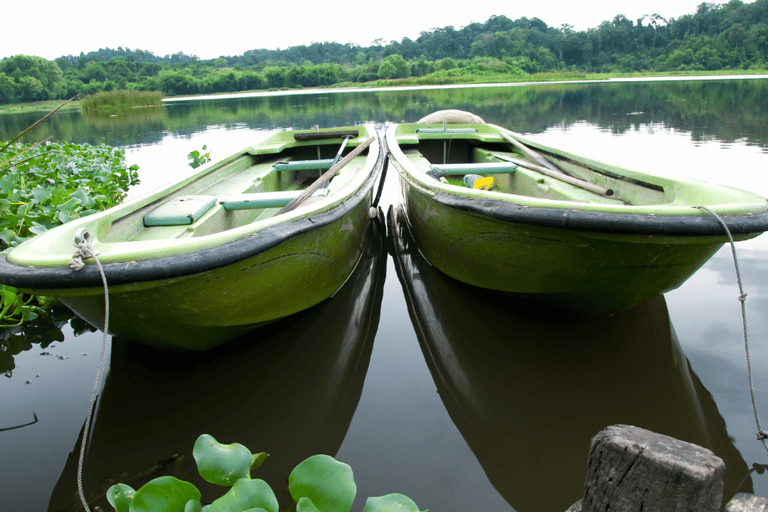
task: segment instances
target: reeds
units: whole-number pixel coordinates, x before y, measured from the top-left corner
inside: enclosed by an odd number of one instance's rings
[[[122,115],[134,111],[131,109],[138,109],[146,107],[162,107],[163,94],[157,91],[114,90],[112,91],[105,91],[90,95],[83,98],[80,103],[83,114],[99,116],[110,115]]]

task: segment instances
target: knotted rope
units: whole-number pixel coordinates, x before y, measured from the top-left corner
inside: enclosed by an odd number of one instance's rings
[[[85,230],[79,230],[75,237],[75,245],[76,249],[68,266],[75,271],[80,271],[85,265],[83,259],[93,258],[99,270],[103,282],[105,302],[105,317],[103,331],[103,338],[97,371],[87,417],[84,427],[77,472],[78,493],[82,504],[86,512],[90,512],[83,490],[82,477],[84,458],[96,397],[109,329],[109,298],[107,280],[102,266],[97,256],[98,252],[92,249],[90,234]]]
[[[741,304],[741,309],[747,370],[750,394],[755,421],[757,429],[757,440],[761,442],[768,453],[768,433],[762,429],[757,407],[756,402],[752,373],[747,330],[746,307],[745,303],[747,295],[744,291],[740,274],[736,252],[734,239],[729,229],[724,221],[719,215],[709,208],[705,206],[696,207],[703,210],[716,218],[728,236],[731,248],[736,274],[740,294],[738,298]]]

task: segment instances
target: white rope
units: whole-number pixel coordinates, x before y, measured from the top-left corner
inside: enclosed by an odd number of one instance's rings
[[[96,397],[109,329],[109,300],[108,287],[105,273],[96,253],[93,249],[90,243],[90,238],[85,232],[85,236],[79,241],[75,243],[76,249],[69,267],[77,271],[84,267],[83,259],[93,258],[99,270],[103,282],[105,302],[105,316],[103,332],[103,337],[100,356],[90,403],[88,413],[84,427],[77,472],[77,481],[79,497],[84,508],[87,512],[90,512],[83,490],[82,477],[84,458]]]
[[[737,281],[740,293],[738,299],[741,304],[741,309],[747,369],[749,388],[753,411],[757,429],[757,440],[761,442],[768,453],[768,433],[762,429],[757,407],[754,388],[749,348],[747,329],[746,308],[745,304],[747,295],[744,291],[739,269],[734,240],[730,231],[723,219],[717,213],[705,206],[696,207],[705,211],[716,218],[725,231],[729,239],[736,273]]]

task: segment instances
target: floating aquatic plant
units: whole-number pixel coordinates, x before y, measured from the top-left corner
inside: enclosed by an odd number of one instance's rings
[[[6,145],[0,152],[0,250],[18,245],[28,238],[60,224],[112,207],[124,199],[127,189],[138,182],[138,167],[124,165],[124,149],[98,145],[47,142],[43,144],[28,145],[17,143]],[[34,319],[52,304],[51,299],[33,297],[8,286],[0,285],[0,326],[20,325]]]
[[[279,512],[278,500],[270,486],[264,480],[251,478],[250,471],[258,468],[267,458],[267,453],[252,454],[242,443],[222,444],[210,435],[202,434],[195,443],[193,453],[200,474],[205,481],[218,485],[231,487],[224,495],[204,507],[201,503],[201,493],[193,484],[170,476],[155,478],[136,490],[121,482],[110,487],[107,492],[107,500],[117,512]],[[289,476],[289,492],[296,503],[295,512],[349,512],[356,494],[356,487],[351,467],[327,455],[313,455],[297,465]],[[411,498],[396,493],[367,499],[363,512],[421,512]]]
[[[194,169],[195,169],[205,164],[211,160],[210,152],[207,151],[207,145],[203,145],[201,151],[195,150],[188,153],[187,158],[191,161],[187,164]]]

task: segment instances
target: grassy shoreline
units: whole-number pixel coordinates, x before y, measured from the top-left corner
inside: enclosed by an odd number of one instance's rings
[[[203,94],[169,96],[164,99],[180,99],[194,97],[257,93],[290,93],[294,91],[308,92],[332,89],[349,89],[368,90],[398,87],[477,85],[486,84],[524,84],[528,83],[602,81],[613,79],[690,77],[694,78],[740,76],[764,76],[768,79],[768,70],[749,70],[690,71],[660,72],[606,73],[554,72],[533,74],[523,81],[518,74],[502,74],[452,75],[448,74],[437,76],[431,75],[401,79],[381,80],[362,83],[347,82],[316,88],[308,88],[237,91]],[[0,114],[10,113],[50,111],[59,106],[65,100],[49,100],[49,101],[7,104],[0,105]],[[67,105],[61,110],[80,109],[80,100],[76,100]]]

